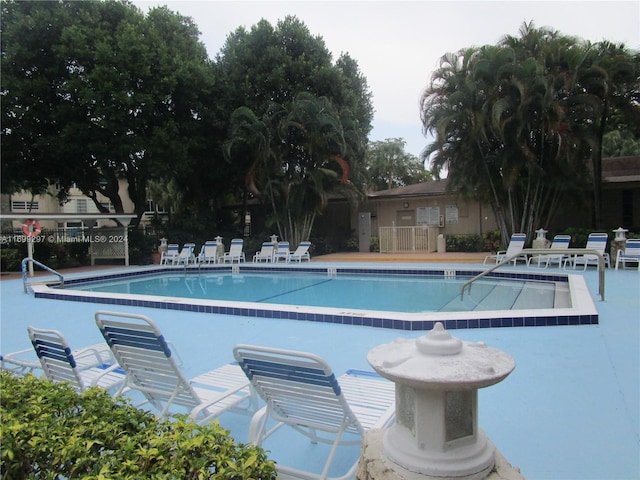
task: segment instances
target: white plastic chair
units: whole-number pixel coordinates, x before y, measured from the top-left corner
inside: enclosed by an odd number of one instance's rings
[[[549,264],[558,263],[558,267],[561,268],[568,257],[568,254],[548,254],[531,256],[527,260],[527,266],[531,266],[531,262],[535,260],[537,261],[537,266],[541,267],[542,262],[544,262],[544,268],[548,268]],[[549,250],[567,249],[569,248],[571,237],[570,235],[555,235]]]
[[[586,249],[596,250],[603,255],[606,267],[610,267],[610,258],[606,250],[608,235],[605,233],[591,233],[588,237]],[[591,254],[582,255],[578,254],[569,259],[565,263],[565,267],[568,262],[572,264],[574,269],[579,265],[583,265],[585,271],[588,266],[598,266],[598,256]]]
[[[232,239],[229,252],[225,252],[223,259],[223,263],[227,262],[232,263],[236,261],[239,263],[245,261],[245,254],[243,251],[243,239],[239,238],[235,238],[237,239]]]
[[[623,268],[626,268],[626,262],[635,263],[638,265],[638,269],[640,272],[640,239],[628,239],[624,250],[619,250],[617,254],[615,267],[616,271],[621,263]]]
[[[117,360],[126,374],[122,388],[141,392],[147,400],[141,404],[150,403],[159,411],[159,416],[168,415],[175,406],[186,410],[194,421],[204,423],[227,411],[233,411],[246,414],[253,414],[257,407],[257,398],[238,365],[228,364],[188,380],[184,377],[172,351],[155,323],[146,316],[116,312],[98,311],[95,315],[95,321]]]
[[[485,257],[483,264],[486,264],[487,260],[491,259],[495,259],[496,264],[511,256],[516,254],[524,249],[525,244],[526,240],[526,234],[522,233],[515,233],[510,237],[510,242],[508,246],[506,251],[499,251],[494,255],[490,255]],[[513,263],[515,266],[518,260],[522,260],[527,261],[526,255],[524,255],[513,258]]]
[[[329,444],[331,448],[321,474],[303,471],[277,463],[279,476],[326,479],[337,449],[342,445],[357,445],[361,443],[364,431],[373,428],[382,428],[393,422],[395,411],[395,385],[374,373],[351,370],[337,379],[329,366],[322,358],[310,353],[247,345],[236,345],[233,351],[235,357],[256,391],[267,404],[255,414],[250,424],[249,441],[259,446],[281,427],[287,426],[307,437],[314,443],[319,442]],[[357,465],[356,461],[342,478],[348,478],[354,474]],[[276,421],[275,427],[268,427],[268,420]]]
[[[260,262],[264,261],[267,262],[271,262],[273,259],[274,245],[270,242],[263,242],[262,246],[260,251],[256,252],[253,257],[253,262]]]
[[[303,241],[305,242],[300,242],[298,246],[295,251],[291,253],[289,257],[289,261],[293,261],[302,262],[303,260],[310,261],[310,256],[309,249],[311,246],[311,242],[307,241]]]
[[[66,382],[73,386],[77,391],[82,391],[90,387],[100,387],[112,392],[123,384],[125,377],[124,373],[116,362],[99,364],[96,362],[111,359],[111,357],[106,359],[100,356],[94,358],[94,366],[82,368],[82,364],[79,365],[65,338],[60,332],[55,330],[41,329],[31,326],[27,328],[29,337],[40,362],[44,375],[49,379],[56,382]],[[97,352],[88,350],[78,352],[79,358],[88,355],[92,356]],[[86,366],[88,361],[84,360]]]
[[[290,258],[290,245],[288,241],[279,241],[276,248],[274,251],[273,258],[273,262],[278,262],[282,260],[285,262],[289,262]]]
[[[178,244],[167,244],[167,252],[162,252],[160,264],[165,265],[173,264],[175,260],[179,254],[180,250]]]

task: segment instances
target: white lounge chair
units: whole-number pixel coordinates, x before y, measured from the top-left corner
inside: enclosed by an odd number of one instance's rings
[[[395,385],[372,372],[350,371],[337,379],[329,366],[322,358],[309,353],[246,345],[236,345],[233,351],[236,359],[258,393],[266,401],[266,406],[255,414],[250,425],[249,442],[259,445],[282,426],[287,426],[311,439],[312,443],[321,442],[332,446],[321,474],[306,472],[276,463],[280,476],[323,479],[327,476],[337,449],[341,445],[361,444],[362,434],[368,429],[385,427],[393,421],[395,410]],[[357,464],[357,460],[342,479],[354,475]],[[275,426],[268,425],[269,420],[276,422]]]
[[[124,373],[117,363],[106,363],[87,368],[81,368],[63,335],[58,331],[54,330],[40,329],[28,326],[28,334],[39,360],[45,376],[49,379],[56,382],[66,382],[73,386],[77,391],[82,391],[90,387],[100,387],[112,392],[123,385],[125,377]],[[101,357],[94,361],[102,360]]]
[[[260,251],[256,252],[253,257],[253,262],[260,262],[264,261],[267,262],[271,262],[273,259],[274,245],[270,242],[263,242],[262,246]]]
[[[33,348],[29,348],[18,351],[0,355],[0,369],[10,371],[19,375],[26,375],[27,373],[38,374],[41,372],[42,366]],[[77,368],[83,370],[93,367],[116,363],[107,344],[102,342],[85,347],[73,350],[71,353],[75,359]]]
[[[235,411],[246,414],[253,414],[257,407],[257,398],[238,365],[230,364],[215,369],[189,380],[184,377],[166,341],[155,323],[146,316],[116,312],[98,311],[95,315],[95,321],[120,365],[127,375],[122,387],[141,392],[147,400],[141,404],[149,403],[159,411],[159,417],[175,412],[170,411],[175,407],[180,407],[186,410],[194,421],[205,423],[226,411]]]
[[[302,262],[303,260],[310,261],[310,256],[309,249],[311,246],[311,242],[305,241],[304,242],[300,242],[298,246],[295,251],[291,253],[289,257],[289,261],[293,261]]]
[[[179,245],[177,244],[167,244],[167,252],[162,252],[160,264],[165,265],[173,264],[175,260],[178,256],[180,252]]]
[[[195,252],[194,254],[195,247],[195,243],[185,243],[179,254],[174,258],[173,263],[175,265],[188,265],[195,262]]]
[[[628,239],[624,250],[619,250],[617,254],[615,268],[617,271],[620,264],[622,264],[623,268],[626,268],[626,262],[635,263],[638,265],[638,269],[640,272],[640,239]]]
[[[610,259],[608,253],[606,253],[606,248],[608,239],[608,235],[605,233],[591,233],[588,237],[587,244],[585,248],[598,251],[604,257],[605,265],[610,268]],[[591,254],[587,254],[583,255],[579,254],[571,257],[565,262],[565,266],[570,262],[575,270],[577,265],[583,265],[585,271],[588,266],[598,266],[598,256]]]
[[[225,252],[223,258],[223,263],[227,262],[232,263],[236,261],[239,263],[245,261],[245,254],[243,251],[243,239],[239,238],[235,238],[237,239],[232,239],[229,252]]]
[[[278,263],[281,259],[286,262],[289,262],[291,252],[290,251],[290,245],[288,241],[281,241],[277,243],[277,246],[274,252],[273,261]]]
[[[206,241],[202,247],[197,259],[198,264],[214,264],[218,262],[218,256],[217,252],[218,248],[218,243],[214,240],[212,241]]]
[[[486,264],[487,260],[491,259],[495,259],[496,264],[501,262],[505,259],[522,251],[524,248],[526,240],[526,234],[522,233],[515,233],[511,236],[509,244],[506,251],[499,251],[494,255],[490,255],[485,257],[483,264]],[[522,260],[527,261],[526,255],[522,255],[512,259],[515,266],[518,260]]]
[[[527,266],[531,266],[531,261],[536,261],[538,267],[544,268],[548,268],[549,264],[557,263],[560,269],[569,255],[567,254],[553,254],[549,254],[530,256],[527,261]],[[571,236],[570,235],[555,235],[549,250],[568,249],[569,247]],[[544,261],[544,267],[540,266]]]

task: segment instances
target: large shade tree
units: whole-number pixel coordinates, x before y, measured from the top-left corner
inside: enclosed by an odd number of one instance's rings
[[[432,180],[431,173],[424,167],[424,162],[417,157],[405,151],[406,142],[401,138],[389,138],[383,141],[370,142],[368,146],[365,163],[364,190],[369,192],[395,188]]]
[[[590,183],[590,163],[602,143],[593,140],[593,133],[577,126],[591,122],[600,125],[600,110],[579,109],[575,107],[580,96],[585,96],[584,83],[579,81],[580,75],[589,67],[590,44],[549,29],[537,29],[531,24],[523,24],[519,37],[506,36],[498,45],[464,49],[455,54],[445,55],[422,99],[422,118],[425,131],[433,135],[435,140],[425,151],[425,156],[431,159],[436,173],[446,167],[450,180],[449,185],[463,195],[491,202],[505,244],[511,233],[520,231],[531,235],[536,227],[547,226],[568,194],[580,195]]]
[[[124,206],[119,191],[119,179],[125,180],[138,217],[144,212],[147,199],[147,185],[150,180],[166,178],[188,168],[194,152],[202,152],[201,139],[203,108],[201,98],[212,82],[211,66],[205,49],[198,39],[199,32],[191,20],[163,8],[152,9],[146,17],[130,3],[113,1],[97,2],[2,2],[2,193],[10,193],[23,189],[42,194],[52,183],[59,187],[58,195],[63,202],[73,183],[93,200],[100,212],[107,208],[99,202],[98,193],[107,197],[117,213],[124,212]]]
[[[248,31],[241,27],[230,35],[216,60],[218,84],[222,89],[220,101],[231,113],[228,139],[225,146],[225,157],[228,161],[227,178],[234,179],[238,194],[246,200],[250,195],[259,199],[272,211],[268,221],[277,227],[279,236],[295,244],[309,238],[316,215],[321,214],[328,195],[331,191],[353,189],[349,176],[360,174],[373,112],[368,87],[354,60],[345,53],[334,63],[321,37],[312,36],[304,23],[294,17],[287,17],[274,26],[263,20]]]

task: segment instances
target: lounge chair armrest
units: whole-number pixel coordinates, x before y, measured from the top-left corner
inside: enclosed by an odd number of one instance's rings
[[[286,424],[282,422],[278,422],[270,429],[266,431],[267,422],[269,417],[268,412],[268,406],[265,406],[254,413],[249,426],[248,442],[257,446],[261,446],[262,442],[279,429]]]
[[[101,378],[111,373],[120,367],[116,362],[103,370],[103,372],[92,379],[90,386],[93,387],[97,385]]]
[[[245,383],[242,383],[233,388],[231,388],[222,392],[218,395],[212,398],[205,402],[201,403],[190,411],[189,415],[192,420],[197,421],[198,417],[210,407],[214,405],[224,399],[230,396],[235,394],[244,389],[250,387],[249,382]],[[206,420],[209,418],[206,414],[204,420]],[[195,382],[189,382],[192,384]]]
[[[41,368],[41,364],[37,358],[33,358],[34,351],[33,348],[29,348],[4,355],[0,355],[0,369],[21,373],[31,373],[35,370]]]

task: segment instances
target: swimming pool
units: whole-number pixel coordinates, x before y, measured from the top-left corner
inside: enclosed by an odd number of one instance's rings
[[[470,293],[460,300],[460,281],[469,279],[482,271],[463,269],[327,267],[297,266],[257,266],[247,264],[201,268],[151,267],[131,272],[94,276],[66,281],[64,291],[44,285],[32,285],[36,298],[41,298],[154,308],[249,317],[276,318],[410,330],[430,330],[436,321],[444,322],[446,329],[598,324],[598,314],[582,277],[574,275],[504,271],[493,273],[473,286]],[[213,292],[224,295],[213,298],[199,298]],[[150,284],[156,292],[150,295]]]

